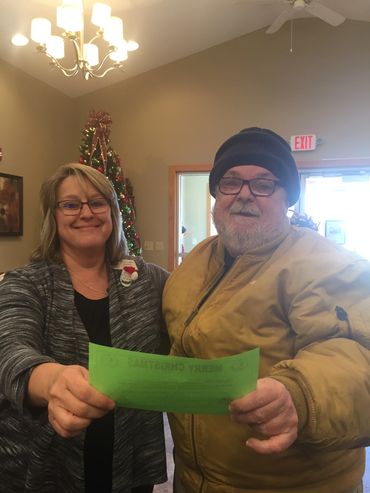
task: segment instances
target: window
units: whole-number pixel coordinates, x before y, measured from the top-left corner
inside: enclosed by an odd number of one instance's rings
[[[312,217],[315,222],[319,224],[319,233],[323,235],[366,258],[370,259],[370,230],[369,226],[370,198],[370,168],[347,169],[302,170],[300,174],[302,190],[298,210]]]

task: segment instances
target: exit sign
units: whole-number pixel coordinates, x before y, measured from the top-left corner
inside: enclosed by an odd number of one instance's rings
[[[308,151],[315,150],[316,148],[316,135],[312,134],[305,134],[301,135],[294,135],[290,137],[290,144],[292,151]]]

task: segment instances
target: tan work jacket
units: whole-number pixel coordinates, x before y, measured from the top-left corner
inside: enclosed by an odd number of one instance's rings
[[[247,426],[231,422],[229,416],[174,414],[169,417],[175,444],[177,472],[187,493],[340,493],[348,491],[360,482],[364,468],[364,446],[370,439],[370,265],[367,261],[328,241],[310,230],[288,226],[286,231],[272,243],[238,258],[225,274],[224,267],[224,249],[217,237],[208,238],[194,249],[170,278],[164,291],[164,313],[171,341],[171,354],[209,359],[235,354],[257,347],[261,350],[260,377],[271,376],[284,383],[292,395],[299,417],[299,435],[297,441],[285,452],[275,455],[259,455],[244,444],[253,433]]]

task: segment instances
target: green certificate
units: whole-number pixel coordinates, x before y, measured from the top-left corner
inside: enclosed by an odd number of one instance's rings
[[[171,356],[155,355],[102,346],[89,343],[89,376],[91,385],[114,400],[118,406],[148,410],[201,414],[227,414],[229,403],[234,399],[241,397],[255,389],[258,376],[259,352],[258,348],[239,354],[211,360]]]

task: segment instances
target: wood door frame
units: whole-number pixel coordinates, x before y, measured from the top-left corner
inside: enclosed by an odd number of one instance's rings
[[[169,166],[169,172],[168,176],[169,184],[169,212],[168,255],[168,268],[171,272],[175,268],[177,252],[176,249],[176,240],[178,228],[177,218],[178,220],[178,174],[182,173],[201,172],[208,172],[212,169],[212,164],[178,164]],[[370,167],[370,157],[358,158],[342,158],[326,159],[311,161],[298,161],[296,156],[297,167],[299,172],[308,169],[312,170],[317,169],[343,168],[347,169],[353,167],[353,168]]]
[[[177,252],[176,243],[178,227],[178,175],[181,173],[204,172],[210,172],[212,165],[208,163],[209,164],[195,164],[181,165],[181,164],[169,166],[169,172],[168,176],[169,184],[169,213],[168,246],[168,270],[171,271],[177,266],[176,262]]]

